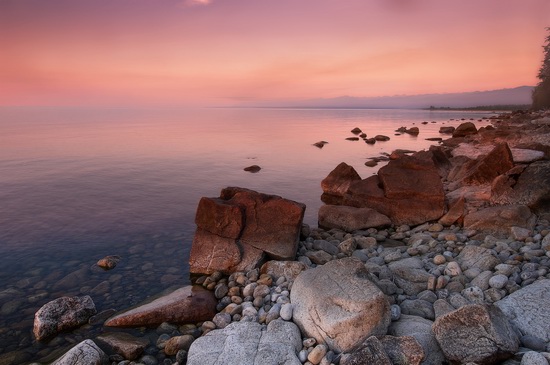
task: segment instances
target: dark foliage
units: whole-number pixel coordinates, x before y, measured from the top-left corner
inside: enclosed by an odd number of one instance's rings
[[[538,74],[539,82],[535,88],[533,92],[533,103],[532,108],[536,110],[550,108],[550,33],[545,40],[545,45],[543,46],[544,52],[544,58],[540,69]],[[550,32],[550,27],[546,30]]]

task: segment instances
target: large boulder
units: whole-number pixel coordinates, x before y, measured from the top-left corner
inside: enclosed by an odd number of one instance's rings
[[[527,206],[521,205],[510,205],[506,206],[496,206],[483,209],[469,214],[464,217],[464,228],[471,229],[491,234],[500,237],[507,238],[510,233],[510,227],[514,226],[529,229],[533,229],[534,225],[536,221],[536,217]]]
[[[522,288],[507,296],[503,299],[495,303],[495,304],[510,320],[515,327],[524,335],[531,335],[542,339],[548,343],[550,340],[550,309],[547,304],[550,303],[550,279],[544,279]]]
[[[216,309],[217,301],[212,291],[207,290],[200,286],[186,286],[129,310],[123,312],[112,317],[105,322],[105,326],[116,327],[127,327],[154,326],[166,322],[183,324],[184,323],[194,323],[212,319],[216,313]]]
[[[96,308],[94,303],[90,296],[85,296],[81,297],[62,297],[49,302],[44,305],[35,313],[33,331],[35,336],[38,341],[46,339],[51,337],[62,331],[73,329],[87,323],[90,317],[96,314]]]
[[[359,208],[347,206],[331,205],[324,205],[319,209],[318,216],[318,225],[323,228],[329,229],[336,228],[348,232],[352,232],[358,230],[372,228],[378,228],[391,225],[391,220],[386,216],[370,208]]]
[[[416,257],[411,257],[400,260],[391,262],[388,266],[393,275],[393,279],[396,285],[402,289],[408,295],[415,295],[427,289],[428,280],[433,276],[426,271],[420,258]]]
[[[514,165],[512,153],[510,149],[506,143],[499,143],[486,155],[480,157],[461,166],[460,169],[453,178],[455,180],[462,184],[470,185],[475,184],[482,184],[491,183],[495,178],[511,169]]]
[[[475,134],[479,133],[474,123],[470,122],[466,122],[461,124],[452,132],[453,139],[454,138],[464,137]]]
[[[80,365],[84,364],[95,365],[100,365],[109,364],[109,358],[92,340],[88,339],[81,342],[72,348],[62,356],[53,362],[51,365]]]
[[[408,315],[401,315],[399,320],[392,322],[389,328],[388,333],[394,336],[412,336],[422,346],[425,357],[421,365],[441,365],[444,360],[444,356],[435,338],[432,328],[433,322],[427,319],[420,317]]]
[[[254,365],[275,364],[302,365],[296,354],[302,349],[302,341],[300,331],[294,323],[278,319],[270,322],[266,327],[256,322],[234,322],[223,329],[213,330],[193,342],[188,352],[187,365],[203,365],[207,364],[226,365],[241,364]]]
[[[237,271],[247,271],[253,269],[262,263],[265,255],[278,259],[286,260],[294,258],[297,250],[302,222],[305,210],[305,205],[273,195],[269,195],[246,189],[233,187],[222,189],[220,198],[202,198],[199,203],[195,220],[197,228],[193,242],[189,260],[191,273],[198,274],[210,274],[216,271],[220,271],[227,274]]]
[[[321,187],[324,193],[330,195],[338,197],[342,197],[347,191],[352,182],[359,181],[361,180],[361,178],[354,168],[342,161],[335,169],[330,172],[326,178],[322,180]]]
[[[433,330],[436,338],[446,358],[452,362],[461,363],[475,363],[481,365],[495,364],[512,357],[519,347],[519,339],[512,326],[504,314],[495,306],[473,304],[464,306],[456,310],[438,317],[433,324]]]
[[[300,273],[293,285],[291,293],[291,301],[294,307],[293,319],[306,336],[313,337],[320,343],[324,343],[331,349],[337,352],[348,351],[372,335],[385,335],[390,322],[390,306],[383,292],[373,283],[368,278],[368,273],[362,262],[356,258],[346,258],[338,260],[331,261],[323,265]]]
[[[415,225],[438,219],[443,215],[445,207],[445,197],[442,182],[439,173],[432,160],[413,157],[404,155],[390,162],[379,170],[378,174],[358,182],[352,183],[344,197],[343,204],[356,207],[372,208],[389,217],[395,225]]]

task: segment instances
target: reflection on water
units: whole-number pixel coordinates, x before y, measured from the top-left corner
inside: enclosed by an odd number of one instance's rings
[[[364,165],[368,158],[399,148],[417,150],[426,148],[432,143],[423,139],[439,136],[438,130],[443,123],[457,126],[465,112],[390,110],[309,110],[261,109],[144,110],[112,109],[1,108],[0,114],[0,253],[4,258],[0,274],[0,354],[20,349],[27,349],[20,356],[36,359],[49,355],[53,349],[69,345],[78,337],[87,336],[85,331],[63,335],[48,344],[33,344],[31,333],[34,312],[45,303],[60,296],[90,294],[99,310],[125,308],[168,286],[187,284],[187,260],[194,227],[194,213],[200,196],[217,196],[224,186],[241,186],[303,202],[307,205],[305,222],[315,224],[321,195],[320,182],[338,163],[344,161],[354,166],[363,178],[377,171]],[[359,127],[370,137],[380,134],[391,136],[390,141],[368,145],[363,142],[345,141],[354,127]],[[108,272],[97,271],[93,266],[98,259],[111,254],[123,256],[118,267]],[[415,125],[421,129],[418,136],[394,135],[395,128]],[[263,168],[257,175],[244,172],[243,167],[258,164]],[[320,139],[330,142],[321,149],[311,146]],[[477,119],[488,114],[471,114],[467,117]]]

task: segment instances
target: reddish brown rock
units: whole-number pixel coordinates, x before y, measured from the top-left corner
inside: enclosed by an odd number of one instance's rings
[[[240,263],[242,258],[241,247],[235,239],[218,236],[200,228],[197,228],[192,245],[189,261],[191,273],[202,274],[210,274],[216,271],[220,271],[224,273],[231,273],[236,266]]]
[[[471,135],[476,134],[478,133],[477,129],[474,123],[470,122],[466,122],[461,124],[452,132],[452,133],[453,138],[463,137]]]
[[[329,174],[326,178],[322,180],[321,185],[323,192],[326,194],[337,196],[342,196],[345,194],[352,183],[361,180],[361,178],[354,168],[346,163],[342,162],[333,170]]]
[[[468,229],[472,229],[505,238],[510,234],[510,227],[514,226],[533,230],[536,218],[527,206],[519,205],[510,205],[508,206],[499,206],[491,207],[468,214],[464,218],[464,227]]]
[[[465,209],[465,201],[464,197],[460,197],[458,200],[451,205],[448,211],[444,216],[440,218],[439,223],[445,226],[449,226],[457,222],[462,223],[464,215]]]
[[[491,183],[495,178],[511,169],[514,165],[512,154],[509,147],[506,143],[502,143],[496,145],[492,151],[487,155],[478,159],[474,165],[467,171],[462,179],[463,183],[468,184],[478,184]]]
[[[97,262],[97,265],[105,270],[110,270],[116,267],[116,266],[120,260],[120,256],[112,255],[104,257]]]
[[[374,336],[371,336],[358,346],[356,350],[350,353],[343,354],[340,361],[340,365],[368,365],[372,364],[383,365],[392,365],[393,363],[390,358],[386,353],[384,347],[378,338]]]
[[[149,343],[149,340],[145,338],[138,338],[127,333],[121,332],[112,332],[110,333],[105,333],[101,334],[96,338],[99,342],[104,344],[114,352],[121,355],[126,359],[131,360],[137,359],[143,352],[145,348]]]
[[[212,319],[216,313],[216,309],[217,301],[212,291],[207,290],[200,286],[187,286],[176,290],[171,293],[121,313],[112,317],[105,322],[105,326],[114,327],[126,327],[155,326],[165,322],[181,324],[188,323],[195,323]]]
[[[399,337],[387,335],[379,338],[380,341],[383,346],[386,353],[394,365],[395,364],[420,365],[425,357],[423,348],[415,338],[411,336],[403,336]]]
[[[217,198],[211,198],[203,197],[200,201],[197,210],[195,220],[197,227],[219,236],[227,238],[238,238],[244,226],[244,214],[243,209],[237,205],[228,203],[227,201]]]

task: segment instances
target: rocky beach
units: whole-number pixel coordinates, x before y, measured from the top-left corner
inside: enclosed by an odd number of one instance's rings
[[[38,341],[54,341],[58,332],[77,330],[83,341],[73,344],[66,354],[50,353],[40,359],[21,359],[19,350],[0,356],[0,364],[33,363],[78,364],[315,364],[506,364],[541,365],[550,364],[550,142],[550,112],[517,111],[492,118],[489,125],[478,128],[475,121],[456,120],[441,128],[442,141],[427,150],[418,152],[399,150],[378,159],[390,161],[375,174],[363,179],[354,167],[342,161],[321,183],[324,204],[319,211],[319,228],[302,224],[306,205],[262,192],[233,187],[223,189],[219,197],[200,199],[195,220],[197,226],[189,262],[194,285],[163,293],[150,301],[115,314],[112,310],[97,313],[92,296],[68,296],[59,289],[59,298],[44,305],[34,316],[33,334]],[[119,258],[111,256],[97,263],[106,270],[116,267]],[[383,138],[369,139],[358,127],[356,142],[377,143]],[[399,129],[396,133],[418,134],[422,126]]]

